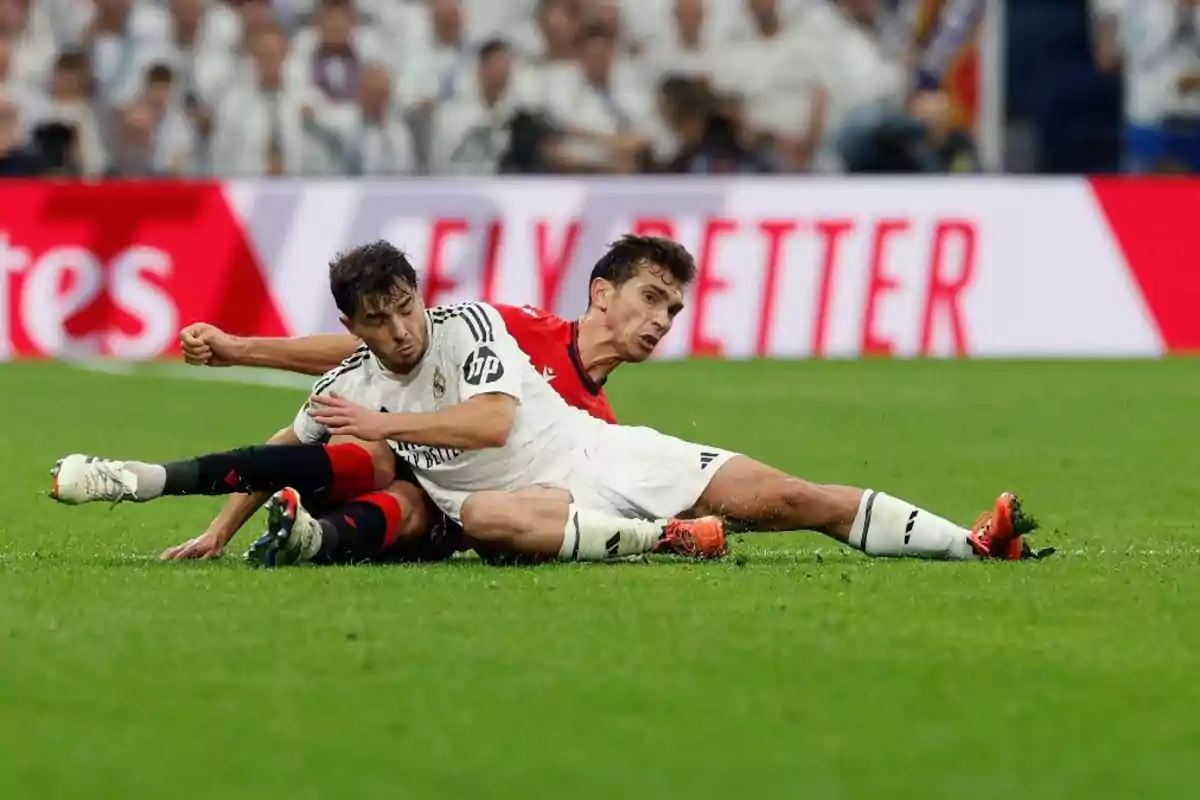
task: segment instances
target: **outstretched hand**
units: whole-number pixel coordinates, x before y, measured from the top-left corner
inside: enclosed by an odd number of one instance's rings
[[[159,557],[161,561],[176,561],[197,559],[206,560],[220,558],[223,554],[227,539],[215,532],[207,531],[206,532],[185,542],[170,548],[162,552]]]
[[[387,419],[385,413],[371,410],[335,394],[328,395],[313,395],[310,399],[308,413],[317,422],[326,428],[333,435],[342,435],[354,437],[366,441],[379,441],[387,438]]]

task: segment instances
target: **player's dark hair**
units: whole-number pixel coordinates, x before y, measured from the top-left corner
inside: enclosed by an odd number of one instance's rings
[[[352,318],[365,305],[381,305],[400,290],[416,291],[418,287],[418,278],[414,268],[404,252],[385,240],[378,240],[338,254],[329,265],[330,290],[339,311],[348,318]]]
[[[610,245],[610,249],[594,266],[588,286],[597,279],[605,279],[618,288],[637,275],[638,271],[645,266],[654,265],[664,270],[682,285],[686,286],[694,280],[696,269],[694,258],[684,246],[668,238],[663,237],[626,234]]]

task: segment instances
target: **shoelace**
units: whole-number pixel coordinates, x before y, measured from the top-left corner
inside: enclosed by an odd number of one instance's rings
[[[116,495],[112,502],[112,506],[117,505],[130,495],[131,491],[116,468],[109,462],[94,462],[85,474],[85,490],[89,497],[106,498]]]

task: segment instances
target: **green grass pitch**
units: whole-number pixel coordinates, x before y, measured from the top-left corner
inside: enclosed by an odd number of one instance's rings
[[[45,497],[54,458],[71,451],[164,459],[260,441],[291,419],[303,391],[175,379],[152,367],[124,377],[53,364],[0,366],[6,409],[0,440],[0,798],[620,798],[1183,798],[1200,796],[1195,759],[1200,750],[1200,363],[1181,360],[1143,363],[858,362],[846,363],[678,363],[626,368],[613,382],[614,403],[622,419],[753,455],[803,476],[880,488],[967,523],[1002,489],[1018,490],[1045,526],[1036,543],[1061,549],[1042,564],[962,564],[871,561],[809,534],[741,538],[728,561],[490,569],[472,561],[427,567],[249,570],[233,553],[221,563],[158,565],[157,552],[200,531],[219,501],[187,498],[140,506],[60,508]]]

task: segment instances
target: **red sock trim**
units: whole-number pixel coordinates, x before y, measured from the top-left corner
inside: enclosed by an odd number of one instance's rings
[[[375,469],[371,453],[360,445],[352,443],[325,445],[325,451],[330,460],[333,474],[333,482],[328,493],[328,500],[335,503],[343,502],[359,495],[371,492],[376,489],[375,482]]]
[[[402,518],[401,506],[398,499],[392,495],[385,492],[374,492],[354,498],[354,502],[371,504],[381,510],[385,517],[386,527],[384,542],[384,548],[390,547],[397,539]]]

